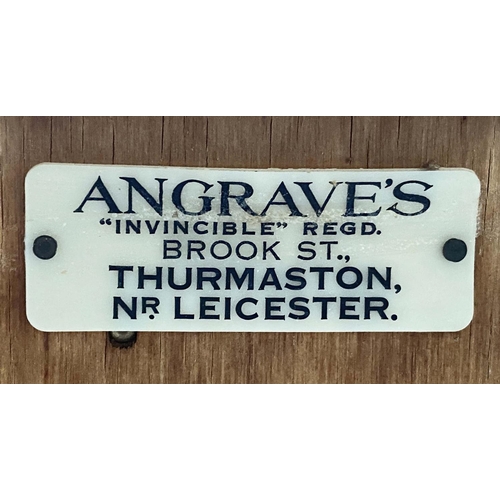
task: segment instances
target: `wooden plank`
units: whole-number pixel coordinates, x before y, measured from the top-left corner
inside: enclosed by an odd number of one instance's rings
[[[23,229],[24,195],[23,178],[30,166],[50,157],[50,118],[15,118],[7,121],[2,128],[6,134],[5,148],[2,152],[2,205],[3,209],[2,230],[3,234],[2,259],[5,264],[2,268],[2,281],[6,281],[8,292],[7,299],[8,307],[7,316],[2,318],[2,331],[4,328],[10,339],[10,368],[7,378],[9,382],[19,383],[30,382],[43,382],[47,376],[47,361],[48,335],[34,330],[27,322],[24,304],[25,289],[24,278],[24,257]]]
[[[8,228],[5,208],[7,204],[6,199],[7,195],[5,167],[7,156],[7,135],[8,131],[6,121],[2,119],[0,122],[0,346],[0,382],[4,383],[10,381],[11,367],[11,348],[10,317],[11,302],[10,295],[10,280],[9,276],[12,265],[10,261],[12,250],[9,249],[7,241]]]
[[[47,335],[47,362],[45,383],[101,383],[105,381],[105,364],[106,340],[103,334],[75,332],[69,336],[65,333],[51,333]],[[109,121],[105,119],[100,119],[76,117],[55,117],[51,119],[50,135],[51,139],[50,156],[50,161],[57,162],[69,162],[73,163],[84,162],[88,158],[87,162],[105,162],[110,160],[109,150],[106,154],[103,149],[104,139],[109,137]],[[91,153],[86,151],[90,142]],[[107,135],[104,130],[108,131]]]
[[[498,118],[480,117],[150,117],[119,118],[102,117],[68,118],[0,118],[0,382],[63,383],[150,383],[319,383],[500,382],[500,310],[496,297],[500,276],[499,231],[500,203],[500,126]],[[474,169],[480,178],[483,190],[476,258],[476,311],[472,325],[459,333],[235,333],[140,333],[136,346],[126,351],[108,345],[105,332],[43,334],[34,330],[26,320],[24,302],[23,226],[24,176],[30,167],[43,161],[161,165],[272,168],[326,168],[385,168],[420,167],[430,162],[445,167],[465,167]]]

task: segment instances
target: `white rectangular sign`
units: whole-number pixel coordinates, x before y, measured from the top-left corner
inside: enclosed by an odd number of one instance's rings
[[[32,326],[43,331],[454,331],[467,327],[473,315],[473,279],[476,224],[480,184],[474,172],[464,169],[417,170],[413,169],[367,170],[261,170],[57,164],[45,163],[32,168],[26,177],[26,252],[27,314]]]

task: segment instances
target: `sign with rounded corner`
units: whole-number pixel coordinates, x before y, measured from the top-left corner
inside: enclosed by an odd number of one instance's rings
[[[25,237],[27,317],[34,327],[43,331],[215,331],[226,332],[457,331],[467,326],[472,319],[474,256],[480,183],[474,172],[464,169],[419,170],[415,169],[302,169],[262,170],[43,163],[32,168],[26,176],[26,220]]]

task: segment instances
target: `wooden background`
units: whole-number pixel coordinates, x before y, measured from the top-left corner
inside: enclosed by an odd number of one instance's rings
[[[487,117],[336,117],[332,118],[260,117],[112,118],[106,117],[66,118],[62,117],[0,118],[0,383],[267,383],[445,383],[500,382],[499,288],[500,142],[499,119]],[[23,246],[24,222],[24,177],[29,168],[42,161],[221,167],[351,168],[364,167],[419,167],[430,161],[445,167],[467,167],[475,170],[482,182],[479,235],[476,250],[475,316],[471,326],[457,333],[139,333],[137,345],[123,351],[109,346],[105,333],[42,333],[33,329],[26,321]]]

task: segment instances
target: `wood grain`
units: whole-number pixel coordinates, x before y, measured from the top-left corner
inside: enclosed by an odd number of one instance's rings
[[[498,118],[482,117],[162,117],[9,118],[0,119],[0,383],[471,383],[500,382],[500,306],[497,298],[500,279],[500,126]],[[33,329],[26,320],[23,252],[24,216],[24,177],[29,168],[41,161],[224,167],[339,168],[419,167],[429,162],[445,167],[466,167],[475,170],[481,180],[483,192],[480,213],[480,229],[476,250],[475,316],[471,326],[458,333],[140,333],[137,344],[130,350],[115,349],[108,344],[105,333],[42,333]]]

